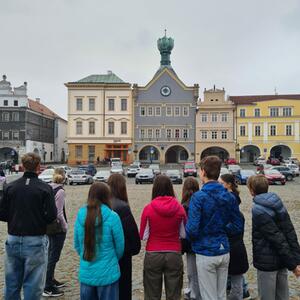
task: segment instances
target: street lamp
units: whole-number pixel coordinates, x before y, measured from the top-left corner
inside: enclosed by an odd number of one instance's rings
[[[152,164],[153,157],[154,151],[153,147],[151,147],[150,152],[150,163]]]

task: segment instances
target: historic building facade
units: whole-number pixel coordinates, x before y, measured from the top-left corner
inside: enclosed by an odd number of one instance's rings
[[[234,129],[234,116],[235,106],[232,101],[225,99],[225,89],[216,89],[214,85],[213,89],[204,90],[204,97],[203,101],[199,101],[196,118],[196,162],[200,162],[202,158],[208,155],[217,155],[223,160],[230,157],[236,158],[236,153]]]
[[[160,67],[150,82],[145,86],[133,85],[134,115],[134,150],[135,158],[143,162],[170,163],[174,163],[183,162],[189,159],[195,160],[195,124],[196,108],[199,88],[197,84],[190,86],[185,85],[178,77],[171,65],[170,56],[172,50],[174,46],[174,40],[165,36],[158,40],[158,46],[161,56]]]
[[[236,127],[237,145],[240,150],[240,162],[253,162],[258,156],[282,158],[284,159],[293,156],[300,159],[300,95],[295,94],[293,95],[273,95],[251,96],[232,96],[228,98],[236,105]]]
[[[109,70],[107,74],[99,75],[92,75],[75,82],[70,82],[65,84],[68,89],[68,130],[69,164],[86,163],[113,157],[120,157],[123,161],[129,163],[132,159],[132,153],[133,133],[132,120],[133,112],[131,84],[125,82]]]

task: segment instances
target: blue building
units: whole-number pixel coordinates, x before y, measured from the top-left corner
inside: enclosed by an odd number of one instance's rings
[[[134,111],[134,133],[135,139],[134,148],[134,152],[137,159],[143,162],[168,163],[180,163],[190,159],[195,160],[195,124],[198,95],[199,95],[199,87],[197,83],[193,86],[188,86],[183,83],[177,75],[171,65],[170,57],[174,44],[174,40],[166,35],[159,39],[157,44],[161,55],[160,67],[150,82],[145,86],[139,86],[135,84],[133,87]]]

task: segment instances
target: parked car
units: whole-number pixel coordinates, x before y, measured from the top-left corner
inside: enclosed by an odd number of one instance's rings
[[[140,171],[140,166],[138,165],[132,164],[128,167],[127,172],[127,177],[135,177],[138,172]]]
[[[258,158],[254,160],[254,165],[257,166],[261,165],[266,164],[267,160],[263,157],[258,157]]]
[[[237,163],[236,159],[234,158],[229,158],[225,159],[224,163],[227,165],[236,165]]]
[[[37,177],[41,180],[47,183],[51,183],[53,181],[54,169],[46,169]]]
[[[96,173],[96,174],[93,178],[94,182],[107,182],[111,174],[109,170],[101,170]]]
[[[241,169],[242,168],[238,165],[229,165],[228,168],[229,172],[233,175],[236,175]]]
[[[157,176],[161,174],[161,172],[159,164],[150,164],[149,168],[153,170],[154,175]]]
[[[300,160],[299,162],[298,158],[294,157],[289,157],[288,159],[289,163],[292,163],[297,165],[300,166]]]
[[[110,161],[111,166],[113,166],[115,164],[121,164],[122,166],[122,162],[120,158],[111,158]]]
[[[276,166],[281,164],[280,160],[276,158],[270,158],[267,160],[267,164],[272,164],[270,165],[275,166],[276,164]]]
[[[141,184],[145,182],[152,183],[153,183],[155,176],[153,170],[154,169],[148,168],[141,168],[139,172],[136,176],[135,181],[136,184]]]
[[[124,170],[121,164],[116,164],[112,165],[110,172],[112,174],[119,174],[124,175]]]
[[[197,177],[197,171],[196,164],[193,162],[187,162],[184,164],[183,171],[184,177],[191,176]]]
[[[174,183],[182,184],[183,180],[182,179],[182,175],[179,170],[175,169],[173,170],[167,170],[165,173],[166,176],[169,177],[173,184]]]
[[[230,171],[227,169],[229,168],[221,167],[220,174],[220,176],[226,174],[230,174]]]
[[[135,165],[141,168],[142,166],[140,161],[135,161],[131,164],[134,165]]]
[[[236,179],[237,183],[243,185],[241,184],[246,184],[249,177],[257,174],[255,172],[254,170],[240,170],[236,175]]]
[[[79,169],[77,170],[73,170],[69,173],[68,177],[68,181],[70,185],[77,184],[92,184],[93,182],[93,177],[89,174],[83,169]]]
[[[90,164],[88,165],[83,165],[78,167],[79,170],[83,170],[84,171],[89,175],[94,176],[97,172],[97,170],[94,165]]]
[[[285,165],[290,168],[294,173],[296,176],[299,176],[300,174],[299,166],[297,164],[289,163]]]
[[[265,169],[262,174],[266,177],[269,183],[269,184],[273,184],[280,183],[285,186],[286,180],[285,176],[281,174],[278,170],[272,169]]]
[[[67,166],[59,166],[55,168],[60,168],[64,169],[66,175],[68,175],[73,169],[71,167]]]
[[[270,169],[274,170],[274,169],[278,171],[283,175],[284,175],[287,181],[292,181],[295,176],[296,176],[293,171],[289,168],[285,166],[275,166]]]

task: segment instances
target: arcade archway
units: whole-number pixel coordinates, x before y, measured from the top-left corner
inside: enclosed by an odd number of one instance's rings
[[[153,162],[159,163],[160,159],[160,154],[159,149],[154,146],[149,145],[142,148],[139,153],[139,160],[142,162],[152,163]]]
[[[178,163],[183,162],[188,160],[189,156],[188,152],[183,146],[177,145],[176,146],[172,146],[169,148],[168,149],[165,154],[165,162],[168,163]]]
[[[281,159],[279,160],[286,159],[287,159],[292,156],[292,152],[290,148],[288,146],[284,145],[279,145],[272,147],[270,151],[270,156],[276,158]]]
[[[240,162],[243,163],[252,163],[261,155],[260,150],[257,146],[253,145],[247,145],[243,147],[242,148],[240,154]]]
[[[229,158],[229,154],[227,150],[221,147],[210,147],[201,152],[201,159],[205,158],[207,156],[217,156],[223,161],[228,158]]]
[[[8,147],[4,147],[0,149],[0,162],[11,161],[15,163],[19,162],[18,161],[18,155],[17,151],[12,148]]]

